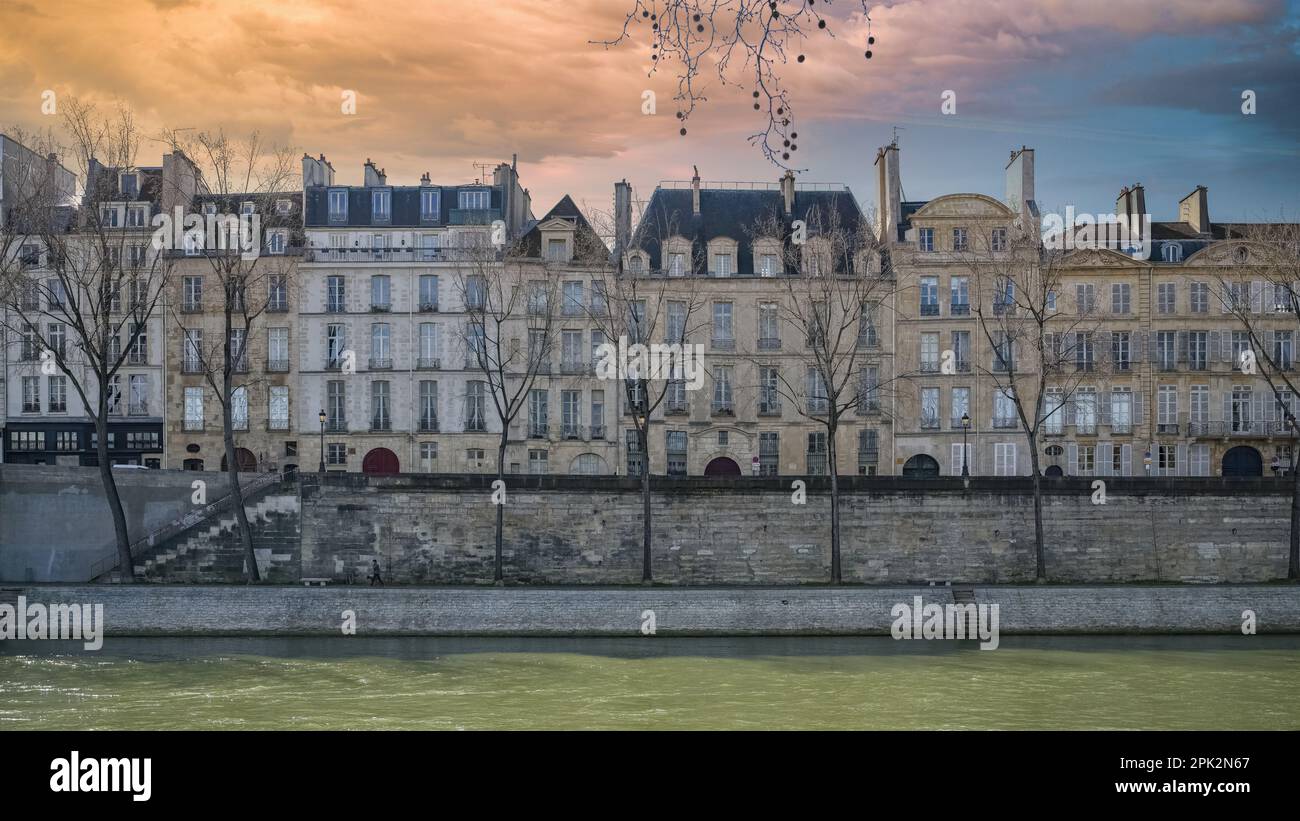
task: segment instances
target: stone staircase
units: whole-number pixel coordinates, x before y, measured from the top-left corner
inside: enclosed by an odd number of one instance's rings
[[[136,575],[151,581],[182,583],[238,582],[245,578],[245,556],[235,513],[232,509],[218,517],[214,517],[134,557]],[[296,581],[298,574],[298,543],[300,502],[297,494],[280,491],[267,493],[259,500],[244,506],[253,534],[254,550],[263,581]]]

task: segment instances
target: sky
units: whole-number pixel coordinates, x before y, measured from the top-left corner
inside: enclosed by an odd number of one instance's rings
[[[752,77],[734,62],[723,81],[706,56],[698,85],[707,99],[692,112],[683,138],[673,99],[681,63],[665,60],[652,75],[647,22],[631,25],[630,39],[609,49],[598,43],[618,36],[636,0],[421,0],[362,2],[331,0],[120,0],[115,2],[0,0],[0,128],[46,129],[57,123],[40,108],[46,90],[104,106],[129,105],[146,134],[177,127],[248,134],[331,160],[340,183],[359,184],[367,157],[387,170],[390,184],[415,184],[426,170],[440,185],[472,182],[479,164],[517,160],[538,217],[566,193],[588,209],[609,210],[615,181],[626,178],[644,200],[660,180],[702,179],[775,182],[783,172],[747,141],[764,123],[752,108]],[[829,24],[787,47],[788,62],[778,68],[801,133],[793,165],[801,182],[847,183],[865,209],[875,207],[874,154],[898,134],[905,199],[920,200],[962,191],[1004,196],[1004,168],[1012,148],[1034,147],[1041,210],[1111,211],[1119,188],[1140,181],[1155,219],[1174,219],[1178,200],[1199,185],[1207,185],[1212,220],[1263,220],[1300,212],[1300,0],[901,0],[869,4],[869,22],[860,0],[822,0],[814,5]],[[139,164],[157,164],[164,145],[145,141]],[[656,113],[642,113],[645,91],[655,93]],[[1246,91],[1254,92],[1255,114],[1241,111]],[[356,113],[343,112],[346,92],[355,92]],[[868,29],[873,58],[864,59]],[[942,111],[946,92],[956,111]]]

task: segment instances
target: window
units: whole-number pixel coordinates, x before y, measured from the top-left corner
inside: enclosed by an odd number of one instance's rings
[[[1157,286],[1157,312],[1160,314],[1172,314],[1176,312],[1176,283],[1159,283]]]
[[[565,316],[582,316],[584,312],[585,301],[584,296],[584,283],[579,281],[563,283],[563,300],[562,311]]]
[[[425,380],[419,383],[419,429],[423,432],[435,432],[439,431],[438,420],[438,382]]]
[[[391,397],[390,390],[390,383],[384,380],[371,382],[371,430],[378,431],[384,431],[391,430],[390,401]]]
[[[995,390],[994,399],[994,411],[993,428],[1013,428],[1017,426],[1018,418],[1014,395],[1010,388]]]
[[[922,252],[934,252],[934,229],[931,227],[921,227],[918,232],[918,249]]]
[[[45,450],[45,443],[44,432],[38,431],[10,431],[10,445],[12,450],[33,451],[40,451]]]
[[[1273,356],[1274,367],[1281,369],[1292,369],[1294,358],[1293,333],[1289,331],[1276,331],[1274,335]]]
[[[485,308],[487,299],[486,294],[487,287],[485,278],[475,275],[465,278],[465,298],[466,308],[472,310],[481,310]]]
[[[196,373],[202,370],[203,348],[202,329],[185,329],[183,347],[183,371],[187,373]]]
[[[1093,283],[1080,283],[1076,285],[1076,307],[1078,315],[1085,316],[1092,314],[1095,309],[1095,291]]]
[[[288,310],[287,291],[287,276],[283,274],[274,274],[269,277],[268,284],[268,294],[267,311],[272,312],[284,312]]]
[[[289,327],[270,327],[268,331],[267,364],[267,372],[287,372],[289,368]]]
[[[1130,313],[1131,309],[1131,285],[1127,283],[1113,283],[1111,287],[1111,310],[1112,314],[1121,315],[1126,315]]]
[[[437,312],[439,308],[439,300],[438,277],[434,275],[421,275],[418,282],[419,292],[419,311],[424,312]]]
[[[634,274],[641,274],[644,270],[644,260],[640,254],[631,254],[628,259],[628,270]]]
[[[546,259],[553,262],[562,262],[568,260],[567,245],[567,241],[563,238],[547,238]]]
[[[387,323],[373,323],[372,328],[371,341],[371,356],[369,364],[371,369],[387,369],[392,367],[391,348],[390,342],[391,338],[391,326]]]
[[[1160,370],[1174,370],[1177,362],[1176,347],[1176,333],[1172,331],[1158,331],[1156,338],[1157,359]]]
[[[268,403],[268,427],[272,430],[289,430],[289,386],[271,386],[269,390]]]
[[[60,431],[56,433],[55,448],[60,451],[74,451],[79,449],[79,434],[75,431]]]
[[[732,255],[728,253],[715,254],[715,275],[719,277],[727,277],[731,276],[733,272]]]
[[[372,205],[372,221],[377,222],[387,222],[391,220],[391,190],[374,190],[371,197]]]
[[[281,231],[273,231],[268,233],[268,252],[275,255],[283,254],[285,250],[285,233]]]
[[[1178,403],[1177,386],[1171,385],[1159,385],[1157,395],[1158,404],[1157,413],[1157,433],[1178,434]]]
[[[878,412],[880,408],[879,397],[879,377],[877,368],[873,366],[864,368],[860,371],[858,404],[857,413],[863,415]]]
[[[329,276],[326,281],[327,289],[325,311],[332,313],[340,313],[345,311],[345,278],[341,276]]]
[[[184,411],[183,430],[188,431],[201,431],[204,427],[204,390],[200,387],[185,387],[184,392]]]
[[[129,379],[129,391],[128,414],[141,416],[149,414],[149,389],[148,376],[144,374],[130,374]],[[51,394],[51,405],[55,398]]]
[[[779,472],[779,434],[775,432],[759,432],[759,476],[776,476]]]
[[[1131,367],[1131,334],[1127,332],[1112,332],[1111,337],[1111,354],[1112,362],[1116,371],[1128,371]]]
[[[920,338],[920,371],[924,373],[933,373],[939,371],[939,333],[921,333]]]
[[[685,476],[687,472],[687,435],[685,431],[677,430],[666,430],[665,434],[667,465],[667,471],[669,476]]]
[[[637,430],[627,430],[625,435],[627,462],[627,472],[629,477],[638,477],[642,475],[645,467],[645,456],[640,441],[640,437]]]
[[[486,415],[485,410],[486,390],[486,382],[474,380],[467,383],[466,404],[465,430],[481,432],[486,431]]]
[[[247,430],[249,426],[249,417],[248,394],[246,387],[242,386],[233,389],[231,393],[231,411],[232,427],[237,430]]]
[[[994,443],[994,476],[1016,476],[1016,443]]]
[[[326,403],[327,420],[326,424],[329,431],[339,432],[347,430],[346,411],[347,405],[345,383],[340,380],[331,380],[327,382]]]
[[[147,222],[148,206],[137,206],[133,205],[127,207],[126,214],[126,223],[127,227],[143,228]]]
[[[604,438],[604,405],[605,403],[603,390],[592,390],[591,395],[591,438],[594,440]]]
[[[966,316],[970,314],[969,293],[969,279],[965,276],[953,276],[950,281],[950,292],[951,296],[950,311],[951,316]]]
[[[1192,444],[1189,449],[1188,456],[1189,456],[1188,475],[1195,476],[1210,476],[1210,447],[1206,444]]]
[[[582,439],[581,416],[582,392],[577,390],[563,390],[561,394],[562,428],[562,437],[566,439]]]
[[[776,350],[780,348],[780,340],[778,306],[775,302],[764,302],[759,304],[759,332],[758,347],[762,350]],[[863,320],[869,327],[870,318],[864,315]]]
[[[327,326],[326,351],[326,361],[325,366],[327,370],[336,370],[341,368],[346,347],[346,326],[341,324],[331,324]]]
[[[108,391],[108,412],[111,414],[122,414],[121,401],[122,394],[121,389],[121,374],[110,377]]]
[[[819,368],[814,366],[807,369],[806,382],[808,413],[813,414],[823,414],[828,412],[829,402],[825,381]]]
[[[334,189],[329,191],[328,197],[329,209],[329,220],[332,222],[346,222],[348,217],[348,192],[344,189]]]
[[[438,221],[440,218],[440,189],[422,189],[420,194],[421,212],[421,221]]]
[[[1232,366],[1236,370],[1241,370],[1245,360],[1246,353],[1251,350],[1250,332],[1246,331],[1231,331]]]
[[[781,412],[781,405],[779,399],[779,374],[777,368],[765,366],[759,369],[760,376],[758,414],[762,416],[779,416]]]
[[[529,474],[534,475],[544,475],[549,472],[548,465],[548,451],[540,449],[530,449],[528,453]]]
[[[1190,391],[1189,422],[1195,426],[1205,426],[1209,421],[1209,385],[1191,385]],[[1204,433],[1204,429],[1192,433]]]
[[[37,413],[41,412],[40,388],[40,381],[39,377],[33,376],[24,376],[22,379],[22,412],[27,413]]]
[[[1095,349],[1091,332],[1079,332],[1074,335],[1074,349],[1076,370],[1082,372],[1093,371],[1095,364]]]
[[[1164,262],[1173,263],[1181,262],[1183,254],[1181,245],[1175,242],[1164,242],[1161,247],[1161,255]]]
[[[1076,433],[1083,435],[1094,435],[1097,431],[1098,407],[1098,396],[1095,388],[1079,388],[1074,398]]]
[[[1006,227],[999,227],[992,230],[991,239],[991,250],[995,252],[999,252],[1007,250],[1008,244],[1008,236]]]
[[[733,395],[732,388],[733,381],[732,376],[733,366],[716,366],[713,370],[713,393],[712,412],[716,415],[734,415]]]
[[[371,310],[385,312],[391,309],[391,281],[389,276],[383,275],[371,276]]]
[[[1166,445],[1162,444],[1157,446],[1157,475],[1172,476],[1178,474],[1177,446],[1173,445]]]
[[[780,271],[780,265],[776,254],[762,254],[760,258],[759,272],[761,276],[768,277],[776,276]]]
[[[345,443],[329,443],[327,446],[327,465],[338,466],[346,465],[347,459],[347,449]]]
[[[1231,432],[1242,433],[1252,432],[1253,428],[1253,416],[1252,412],[1253,398],[1253,391],[1250,386],[1234,385],[1232,389],[1231,398]]]
[[[939,429],[939,388],[922,388],[920,393],[921,397],[921,410],[920,425],[921,429]]]
[[[1049,435],[1062,435],[1064,426],[1064,407],[1063,396],[1059,390],[1049,390],[1044,397],[1043,424],[1044,432]]]
[[[1207,313],[1209,301],[1209,288],[1207,283],[1197,282],[1192,282],[1189,287],[1190,310],[1194,313]]]
[[[420,458],[425,461],[432,461],[437,459],[438,455],[438,446],[436,442],[420,442]]]
[[[1206,370],[1208,366],[1208,343],[1209,333],[1205,331],[1191,331],[1187,333],[1188,345],[1188,365],[1191,370]]]
[[[667,306],[667,313],[665,327],[665,341],[670,344],[685,342],[687,307],[685,302],[670,299]]]
[[[993,370],[1000,372],[1009,372],[1014,370],[1014,339],[1003,331],[994,333]]]
[[[827,475],[827,435],[825,431],[809,432],[807,437],[806,470],[807,475]]]
[[[712,347],[722,349],[734,349],[735,342],[732,322],[733,312],[733,304],[729,302],[713,302]]]
[[[114,206],[102,206],[100,213],[100,222],[103,227],[110,228],[114,228],[119,227],[119,209]]]
[[[607,307],[605,282],[595,281],[591,283],[590,311],[595,317],[599,317],[605,314]]]
[[[417,366],[422,369],[438,369],[441,365],[441,326],[437,323],[421,323],[419,327],[419,350]]]
[[[459,208],[465,210],[481,210],[490,208],[491,192],[488,190],[463,190],[458,192],[458,196]]]
[[[962,417],[970,415],[970,389],[967,387],[954,387],[952,391],[951,426],[954,429],[962,429]]]
[[[237,328],[230,331],[229,346],[233,369],[238,372],[247,372],[248,366],[246,335],[246,330]]]
[[[65,376],[57,375],[47,377],[47,388],[50,413],[65,413],[67,409],[67,384]],[[133,389],[137,378],[144,380],[145,376],[132,376]]]
[[[955,227],[952,234],[953,240],[953,250],[956,252],[964,252],[968,250],[968,236],[967,229],[963,227]]]
[[[1112,434],[1131,434],[1133,429],[1133,395],[1130,389],[1124,388],[1115,388],[1110,395],[1110,406],[1111,429]]]
[[[134,197],[138,195],[139,191],[139,186],[138,175],[134,173],[124,173],[119,176],[119,190],[122,196],[127,197]]]
[[[671,276],[681,276],[685,275],[685,255],[681,253],[670,253],[668,256],[668,274]]]
[[[938,277],[921,277],[919,283],[920,295],[920,316],[939,316],[938,292]]]
[[[202,290],[203,278],[199,276],[184,276],[182,282],[182,311],[189,312],[195,312],[201,310],[202,304]]]

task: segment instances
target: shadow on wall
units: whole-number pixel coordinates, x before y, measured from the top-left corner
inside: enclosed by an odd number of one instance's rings
[[[90,580],[93,568],[116,549],[112,522],[98,468],[0,464],[0,582],[81,582]],[[115,474],[132,541],[146,537],[150,532],[196,508],[194,481],[205,482],[204,490],[209,503],[227,494],[228,477],[221,473],[174,470],[124,470]]]

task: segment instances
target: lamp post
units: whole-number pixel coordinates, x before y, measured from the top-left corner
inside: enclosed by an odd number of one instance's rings
[[[318,417],[320,425],[320,453],[319,472],[323,474],[325,471],[325,448],[324,439],[325,425],[327,417],[326,413],[323,409],[319,411]]]
[[[967,437],[970,425],[970,418],[967,412],[962,414],[961,421],[963,432],[962,472],[963,477],[969,477]]]

